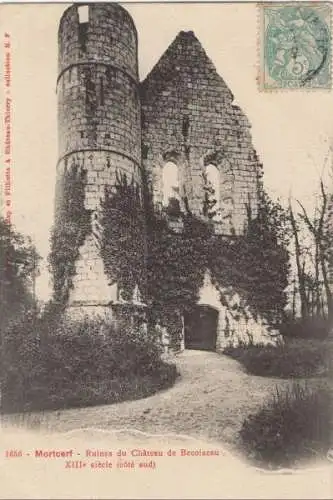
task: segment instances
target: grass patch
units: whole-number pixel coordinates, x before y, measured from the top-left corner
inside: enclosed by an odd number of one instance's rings
[[[116,328],[97,320],[67,321],[63,319],[52,321],[34,317],[26,317],[11,326],[4,334],[2,356],[3,362],[1,382],[2,392],[2,412],[12,413],[16,412],[66,408],[111,403],[148,396],[157,391],[172,386],[177,376],[176,366],[161,361],[161,352],[152,335],[144,335],[132,328]]]
[[[261,376],[287,378],[298,378],[322,376],[326,376],[332,373],[332,362],[333,346],[332,342],[316,340],[294,340],[287,341],[276,346],[270,345],[247,345],[241,344],[236,347],[229,346],[224,349],[224,353],[240,362],[245,368],[248,373]]]
[[[248,458],[259,465],[270,468],[288,467],[302,465],[312,460],[325,457],[332,441],[333,424],[332,419],[332,395],[327,387],[313,389],[296,382],[290,387],[283,391],[277,389],[273,397],[255,414],[250,416],[244,421],[240,433],[240,437]]]

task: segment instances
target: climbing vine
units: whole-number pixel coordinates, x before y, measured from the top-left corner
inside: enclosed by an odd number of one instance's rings
[[[153,205],[151,188],[148,179],[143,178],[143,190],[134,180],[117,171],[115,185],[106,187],[99,218],[101,229],[100,251],[110,283],[117,283],[125,300],[132,300],[136,285],[143,294],[143,299],[150,307],[151,314],[168,323],[170,330],[179,331],[181,315],[189,311],[197,302],[206,271],[208,270],[214,283],[220,288],[229,287],[245,298],[253,313],[264,317],[272,324],[276,325],[281,321],[286,301],[286,289],[289,266],[285,226],[286,217],[280,205],[271,201],[262,188],[259,193],[259,205],[256,213],[252,214],[249,206],[247,227],[243,235],[229,238],[216,234],[210,215],[215,205],[209,202],[214,199],[213,191],[205,198],[206,218],[202,220],[191,213],[186,199],[182,200],[184,208],[178,217],[167,212],[157,212]],[[73,164],[65,173],[63,181],[63,197],[56,224],[52,232],[50,262],[53,273],[55,298],[62,303],[68,299],[80,247],[91,230],[90,223],[90,213],[84,207],[86,172]],[[175,222],[178,229],[170,229]]]
[[[219,237],[215,238],[215,249],[212,253],[211,270],[215,282],[221,286],[230,286],[245,298],[254,315],[259,315],[263,317],[273,326],[278,326],[283,319],[287,299],[286,288],[288,284],[289,260],[287,231],[287,216],[281,206],[271,200],[263,190],[259,194],[259,202],[257,215],[253,216],[249,207],[247,227],[243,235],[226,242]]]
[[[158,212],[154,209],[151,190],[145,178],[143,197],[134,181],[128,182],[127,177],[118,175],[115,187],[107,189],[102,214],[103,237],[101,251],[107,273],[111,282],[117,282],[124,291],[124,298],[131,299],[135,285],[139,284],[145,292],[145,300],[151,307],[152,315],[167,323],[170,330],[179,330],[179,317],[185,312],[189,312],[197,302],[206,271],[210,271],[213,282],[221,288],[229,287],[245,298],[254,315],[259,314],[275,325],[281,321],[286,301],[285,293],[289,264],[284,225],[285,215],[281,207],[271,201],[264,191],[260,190],[258,210],[254,217],[249,206],[247,229],[242,236],[227,238],[214,233],[214,224],[207,215],[204,221],[192,214],[185,199],[183,204],[185,208],[177,219],[178,231],[170,230],[176,218],[167,211]],[[214,207],[208,206],[208,211]]]
[[[280,205],[271,201],[263,189],[259,195],[258,213],[253,217],[249,207],[247,228],[242,236],[227,238],[214,233],[213,225],[210,220],[203,221],[191,214],[186,203],[187,211],[182,216],[183,229],[179,234],[171,233],[165,218],[156,216],[150,224],[148,271],[149,294],[158,310],[187,311],[197,302],[199,289],[202,285],[205,272],[209,269],[212,281],[221,288],[229,287],[246,299],[248,304],[254,315],[260,315],[267,319],[269,323],[275,326],[281,322],[287,299],[285,290],[288,282],[289,260],[286,235],[286,216]]]
[[[68,299],[69,293],[73,285],[72,281],[75,274],[75,265],[79,255],[80,248],[91,231],[90,212],[86,209],[84,204],[85,196],[85,189],[87,181],[87,174],[85,170],[74,163],[68,168],[66,168],[61,182],[62,191],[61,198],[56,213],[56,218],[54,226],[51,232],[51,250],[49,256],[49,264],[53,279],[54,301],[60,305],[65,305]]]
[[[149,295],[159,309],[165,307],[166,302],[171,309],[180,309],[187,310],[198,300],[198,293],[203,281],[205,270],[208,263],[207,256],[207,242],[209,242],[210,231],[208,227],[189,214],[182,217],[183,228],[182,232],[177,234],[170,231],[166,220],[157,216],[154,225],[149,227],[148,242],[148,287]]]
[[[117,171],[115,185],[111,187],[106,187],[104,200],[102,201],[100,222],[102,227],[101,254],[107,275],[111,283],[117,282],[119,288],[122,292],[122,297],[126,300],[132,299],[135,286],[138,286],[142,293],[145,289],[145,223],[142,196],[138,185],[133,178],[129,181],[126,175]]]
[[[158,318],[161,322],[168,326],[168,330],[172,337],[173,343],[179,341],[182,328],[181,316],[186,312],[190,312],[199,299],[199,291],[203,283],[208,260],[208,246],[211,234],[211,228],[190,213],[183,213],[181,219],[182,230],[178,233],[170,230],[168,218],[163,214],[154,213],[150,218],[148,230],[147,291],[150,300],[152,317],[153,321]]]

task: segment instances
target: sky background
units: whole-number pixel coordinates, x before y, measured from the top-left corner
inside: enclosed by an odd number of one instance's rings
[[[319,177],[325,163],[333,136],[333,93],[329,90],[260,92],[258,88],[260,21],[255,3],[195,4],[122,3],[132,16],[137,27],[139,40],[139,63],[140,79],[144,78],[176,36],[180,30],[193,30],[221,75],[235,96],[235,101],[247,115],[252,125],[253,143],[264,165],[264,183],[270,194],[286,202],[290,194],[300,199],[311,211],[313,204],[313,195],[317,189]],[[13,4],[0,6],[0,18],[1,32],[10,32],[12,44],[12,61],[13,137],[12,141],[13,155],[12,177],[13,181],[13,222],[19,231],[32,236],[40,253],[45,260],[37,286],[39,298],[48,299],[50,289],[45,264],[49,249],[49,235],[53,220],[55,172],[57,157],[57,98],[56,94],[57,62],[57,33],[59,20],[68,4]]]

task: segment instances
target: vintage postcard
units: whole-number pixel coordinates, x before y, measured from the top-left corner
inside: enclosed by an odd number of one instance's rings
[[[261,53],[260,76],[263,89],[306,89],[331,88],[331,28],[332,24],[331,13],[331,5],[327,3],[278,3],[272,2],[260,5],[261,15],[260,35],[261,39]]]
[[[172,2],[10,3],[0,5],[1,77],[0,349],[0,498],[118,499],[133,498],[333,498],[333,155],[332,4],[325,2],[234,2]]]

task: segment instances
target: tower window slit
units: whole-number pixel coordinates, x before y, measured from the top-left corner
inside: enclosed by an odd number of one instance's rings
[[[78,8],[79,24],[79,41],[83,52],[86,52],[87,46],[86,48],[87,42],[88,27],[89,19],[89,7],[90,6],[87,5],[83,6],[79,6]]]
[[[83,23],[88,23],[89,21],[89,6],[87,5],[83,5],[85,6],[79,6],[78,9],[79,20],[80,24]]]
[[[87,48],[87,39],[88,27],[88,23],[83,23],[79,24],[79,40],[81,48],[83,52],[86,52]]]

